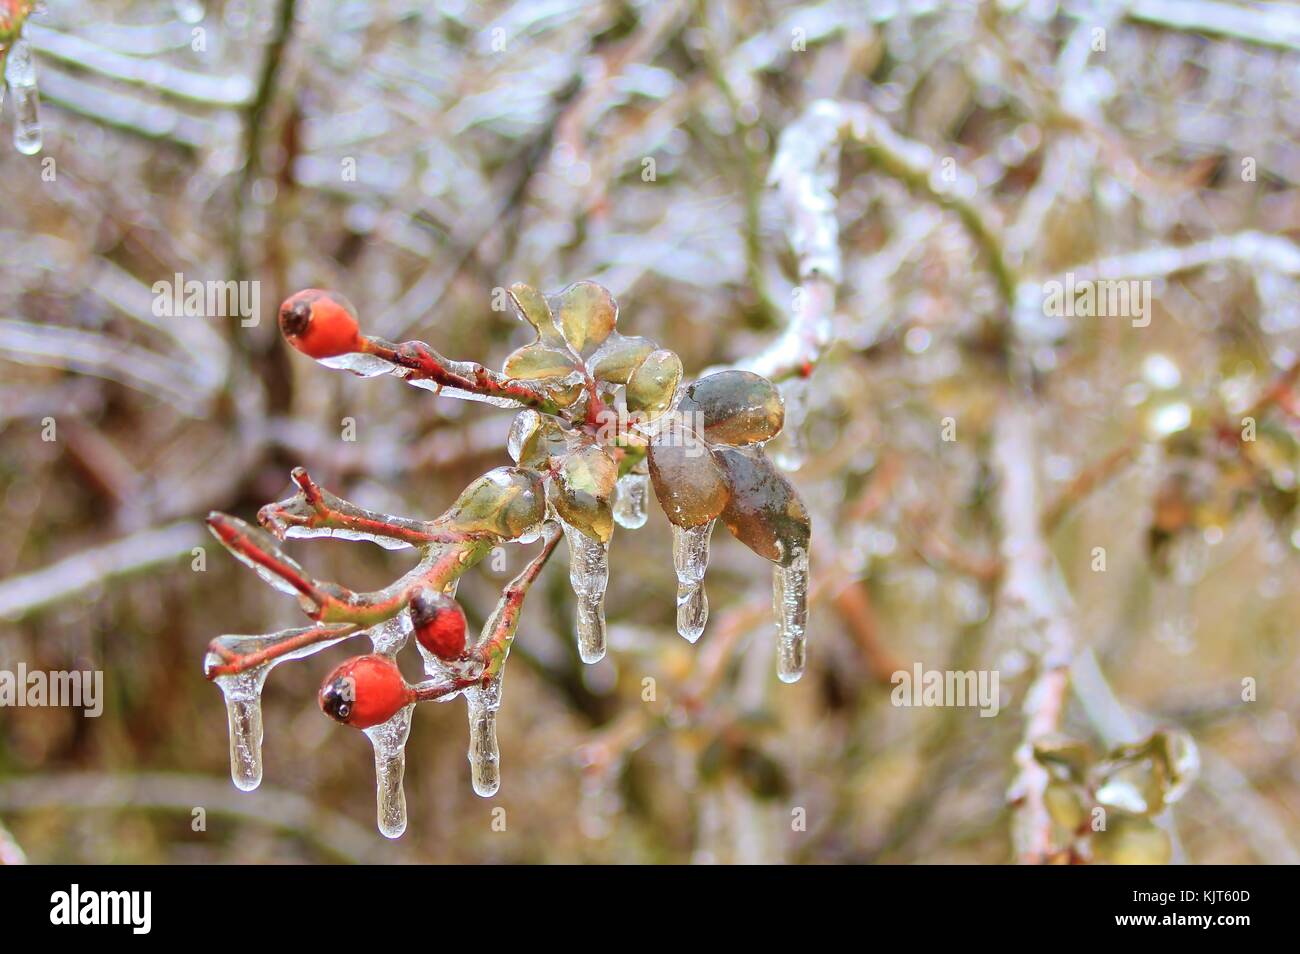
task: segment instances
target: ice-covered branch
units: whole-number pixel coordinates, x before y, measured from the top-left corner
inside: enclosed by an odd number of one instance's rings
[[[320,487],[302,467],[292,470],[291,478],[299,488],[299,493],[285,500],[266,505],[259,511],[258,520],[263,527],[280,538],[333,537],[356,540],[369,540],[390,549],[424,546],[429,544],[458,542],[464,536],[438,527],[433,523],[379,513],[362,508],[338,497]]]
[[[1007,796],[1016,810],[1013,822],[1013,836],[1017,857],[1025,863],[1043,863],[1053,856],[1051,819],[1043,798],[1049,779],[1046,769],[1034,759],[1034,744],[1058,729],[1068,695],[1069,670],[1076,637],[1068,617],[1069,601],[1042,533],[1032,405],[1026,395],[1011,394],[995,422],[993,456],[1000,483],[998,494],[1004,568],[1000,588],[1001,609],[1012,628],[1037,649],[1038,671],[1023,704],[1026,720],[1022,743],[1015,755],[1018,771]]]
[[[142,571],[185,555],[204,539],[197,523],[187,521],[142,531],[105,545],[90,548],[37,571],[0,581],[0,619],[16,619],[112,579]]]
[[[358,593],[334,583],[317,580],[280,549],[271,535],[237,518],[214,512],[207,520],[214,535],[233,555],[252,568],[267,582],[283,592],[297,596],[304,612],[312,619],[323,623],[342,622],[370,626],[391,618],[405,607],[416,590],[428,586],[440,589],[446,586],[486,552],[488,545],[480,540],[465,538],[456,544],[430,547],[422,561],[406,575],[383,590]]]

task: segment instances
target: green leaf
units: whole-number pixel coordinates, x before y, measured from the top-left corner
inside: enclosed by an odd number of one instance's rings
[[[545,495],[541,478],[535,471],[514,467],[500,467],[486,473],[470,484],[448,511],[448,521],[453,529],[472,535],[486,535],[506,540],[518,538],[538,525],[545,515]]]
[[[590,443],[577,448],[564,459],[556,482],[553,503],[558,514],[568,523],[589,536],[602,542],[609,541],[613,528],[613,496],[617,480],[617,466],[611,457],[598,445]]]
[[[575,352],[581,354],[590,354],[606,340],[614,329],[617,318],[617,306],[607,289],[593,282],[582,281],[569,285],[551,300],[551,306],[564,339]]]
[[[628,410],[642,415],[649,420],[656,418],[670,406],[683,373],[682,361],[674,352],[664,349],[653,352],[645,358],[632,374],[627,382],[626,399]]]
[[[616,384],[626,384],[632,373],[645,358],[657,349],[656,343],[645,337],[625,336],[613,331],[588,362],[592,376],[598,380]]]
[[[795,559],[797,549],[807,552],[811,531],[810,515],[794,488],[759,449],[747,450],[719,447],[714,452],[723,472],[731,496],[720,516],[734,536],[756,553],[777,564],[788,565]]]
[[[784,405],[778,389],[764,377],[744,370],[728,370],[701,378],[688,387],[678,407],[678,412],[683,415],[698,415],[702,436],[711,443],[741,446],[769,440],[781,431],[784,419]]]
[[[722,470],[709,447],[692,430],[673,419],[654,437],[648,450],[649,472],[658,502],[671,523],[684,528],[698,526],[717,517],[728,501],[728,491]]]

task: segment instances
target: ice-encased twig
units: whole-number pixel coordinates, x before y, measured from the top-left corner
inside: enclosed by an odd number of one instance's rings
[[[262,755],[263,727],[261,707],[261,694],[269,671],[284,660],[306,657],[320,651],[355,633],[354,627],[344,625],[332,628],[314,627],[297,628],[266,635],[229,635],[220,637],[214,643],[226,652],[210,650],[205,658],[205,671],[210,672],[235,658],[261,654],[310,634],[312,641],[268,658],[256,665],[238,672],[221,674],[212,678],[223,694],[227,708],[232,782],[242,791],[252,791],[260,785],[263,773]],[[333,630],[339,634],[335,637],[324,635]]]
[[[692,528],[672,527],[674,565],[678,582],[677,605],[677,628],[680,635],[694,644],[703,633],[708,618],[708,602],[703,582],[708,563],[710,538],[716,521],[711,520]]]
[[[363,730],[373,745],[376,771],[377,824],[381,833],[389,838],[397,838],[405,831],[407,824],[407,813],[403,782],[405,763],[405,746],[409,737],[414,703],[401,708],[389,721]]]
[[[778,636],[778,677],[785,683],[795,683],[803,674],[806,663],[806,640],[807,594],[809,568],[808,553],[798,548],[788,566],[776,565],[773,571],[773,606]]]

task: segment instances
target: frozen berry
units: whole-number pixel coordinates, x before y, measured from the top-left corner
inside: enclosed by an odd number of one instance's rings
[[[315,289],[307,289],[295,293],[282,304],[279,311],[279,325],[284,336],[294,348],[317,360],[354,352],[360,349],[359,326],[355,310],[348,301],[336,293]]]
[[[410,612],[416,638],[420,645],[440,659],[453,660],[461,657],[466,645],[466,617],[459,603],[447,594],[426,587],[416,592],[410,600]]]
[[[325,678],[317,698],[322,711],[340,723],[362,730],[387,721],[405,705],[412,701],[412,692],[395,664],[389,657],[377,654],[371,654],[352,658],[344,662]]]

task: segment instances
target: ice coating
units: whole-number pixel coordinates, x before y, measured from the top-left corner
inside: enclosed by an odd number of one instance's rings
[[[677,606],[677,627],[679,634],[690,642],[695,643],[702,634],[708,617],[708,602],[703,583],[709,557],[709,542],[716,520],[709,520],[705,523],[689,528],[673,527],[673,557],[678,583]]]
[[[377,824],[381,833],[390,839],[403,835],[407,825],[407,814],[403,783],[405,763],[405,747],[409,737],[414,703],[401,708],[389,721],[363,730],[373,745],[376,773]]]
[[[647,472],[634,471],[620,477],[617,481],[614,504],[614,519],[619,526],[629,529],[637,529],[643,526],[648,520],[647,507],[649,488],[649,476]]]
[[[222,691],[227,708],[232,782],[242,791],[252,791],[259,786],[263,776],[262,745],[264,733],[261,706],[261,695],[267,675],[274,666],[286,660],[302,658],[337,644],[348,634],[349,627],[339,626],[340,636],[335,639],[327,639],[298,648],[240,672],[216,676],[213,680]],[[317,627],[302,627],[267,635],[228,635],[220,637],[217,642],[237,655],[246,655],[261,651],[311,631]],[[210,651],[205,658],[205,671],[209,672],[226,662],[220,654]]]
[[[495,794],[500,786],[500,757],[496,734],[496,719],[501,700],[501,674],[484,685],[475,686],[465,690],[469,725],[469,737],[468,758],[470,764],[473,789],[480,796],[489,797]]]
[[[797,549],[788,565],[776,565],[773,569],[773,606],[778,637],[778,676],[783,683],[797,682],[803,674],[806,662],[806,630],[809,563],[806,549]]]
[[[609,543],[598,541],[561,520],[570,555],[570,582],[575,594],[577,606],[576,620],[579,656],[584,663],[591,664],[601,661],[606,651],[606,627],[604,611],[604,600],[608,579]]]
[[[30,42],[21,36],[12,46],[5,61],[4,78],[12,93],[12,100],[15,112],[13,138],[15,149],[26,155],[33,155],[42,149],[42,134],[39,115],[39,96],[36,84],[36,77]]]

